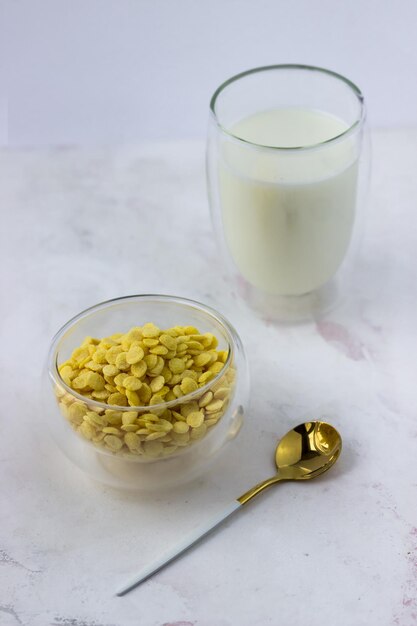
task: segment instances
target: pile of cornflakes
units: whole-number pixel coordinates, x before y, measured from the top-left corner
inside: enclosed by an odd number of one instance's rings
[[[73,352],[70,359],[59,365],[59,371],[62,381],[82,398],[72,394],[62,386],[57,387],[56,392],[61,410],[76,431],[86,439],[112,452],[152,458],[169,455],[203,437],[224,415],[233,389],[235,370],[229,360],[227,351],[217,350],[218,340],[211,332],[202,334],[193,326],[176,326],[162,331],[154,323],[147,323],[140,327],[131,328],[127,333],[117,333],[102,339],[88,337]]]

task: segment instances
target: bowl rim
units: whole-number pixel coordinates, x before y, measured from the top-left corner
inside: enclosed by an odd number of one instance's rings
[[[134,294],[126,296],[122,296],[103,301],[87,308],[71,318],[56,332],[51,341],[47,359],[48,374],[53,385],[58,385],[75,398],[89,405],[105,410],[124,411],[148,411],[166,409],[199,398],[212,388],[215,383],[223,377],[233,362],[235,350],[235,345],[241,343],[240,337],[234,327],[223,315],[213,308],[195,300],[177,296],[162,294]],[[170,302],[196,310],[207,315],[218,323],[226,333],[228,345],[228,356],[221,371],[203,386],[192,392],[170,401],[152,405],[125,406],[108,404],[91,398],[87,398],[70,387],[61,378],[58,368],[58,346],[63,336],[81,320],[98,311],[122,302],[132,302],[137,300],[148,301],[154,300],[162,302]]]

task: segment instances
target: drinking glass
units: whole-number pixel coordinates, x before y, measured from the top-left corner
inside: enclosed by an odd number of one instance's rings
[[[364,98],[358,87],[345,77],[323,68],[298,65],[275,65],[249,70],[227,80],[215,92],[211,99],[207,149],[207,170],[208,192],[213,223],[227,273],[242,298],[265,317],[284,321],[300,320],[318,316],[339,301],[342,295],[348,293],[363,220],[364,198],[369,176],[369,143],[366,129]]]

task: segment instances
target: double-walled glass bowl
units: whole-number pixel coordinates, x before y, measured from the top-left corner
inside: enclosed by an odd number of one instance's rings
[[[69,459],[95,479],[115,487],[146,489],[176,485],[195,478],[203,472],[228,441],[235,437],[241,426],[248,395],[248,370],[241,340],[232,326],[222,315],[212,309],[194,301],[169,296],[147,295],[135,295],[104,302],[84,311],[65,324],[53,339],[47,362],[49,385],[46,395],[47,403],[45,412],[53,438]],[[66,384],[57,369],[87,337],[104,338],[119,333],[125,333],[134,327],[140,327],[150,321],[162,329],[178,326],[194,326],[201,334],[210,333],[218,339],[216,350],[223,351],[225,364],[204,386],[170,401],[152,405],[132,406],[111,405],[82,395]],[[183,433],[172,427],[178,420],[185,423],[190,412],[198,412],[205,417],[202,424]],[[154,373],[147,371],[148,376],[158,376],[157,367]],[[165,433],[159,431],[163,427],[167,428]]]

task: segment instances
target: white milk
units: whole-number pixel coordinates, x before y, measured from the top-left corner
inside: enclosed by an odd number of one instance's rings
[[[227,140],[222,145],[219,166],[220,194],[225,237],[234,261],[244,278],[256,287],[271,294],[286,295],[306,294],[325,284],[336,272],[343,260],[349,245],[354,221],[357,179],[357,153],[354,140],[349,137],[311,149],[287,151],[253,147],[248,144]],[[347,124],[334,116],[315,110],[290,108],[264,111],[242,120],[230,130],[236,136],[259,145],[287,147],[306,146],[324,142],[341,134],[347,129]]]

